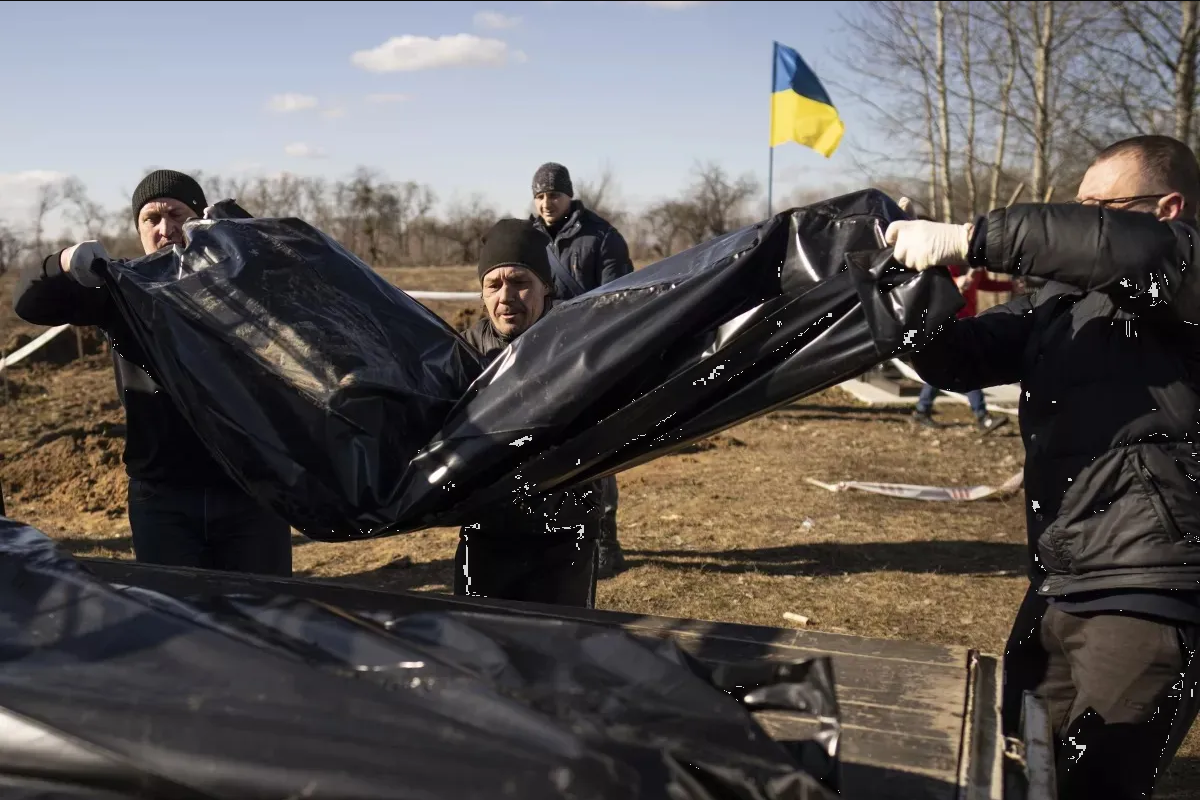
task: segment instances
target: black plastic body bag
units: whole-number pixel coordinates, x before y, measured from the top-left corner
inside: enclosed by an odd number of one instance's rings
[[[395,613],[385,608],[347,608],[257,589],[252,575],[237,594],[190,596],[116,586],[97,579],[37,530],[0,517],[0,793],[7,797],[107,800],[136,797],[163,800],[425,800],[429,798],[556,800],[831,800],[837,796],[839,714],[829,658],[705,666],[667,640],[631,634],[617,627],[544,617],[460,612]],[[794,711],[815,735],[785,743],[772,740],[750,712],[758,710]]]
[[[501,503],[516,503],[638,465],[857,375],[912,348],[953,316],[964,302],[946,270],[908,271],[892,259],[882,237],[889,221],[907,218],[889,197],[870,189],[784,213],[677,254],[556,306],[480,373],[478,361],[454,331],[311,226],[295,220],[234,220],[190,224],[189,243],[181,254],[172,252],[111,266],[109,285],[153,362],[149,368],[236,480],[313,539],[346,540],[473,522]]]

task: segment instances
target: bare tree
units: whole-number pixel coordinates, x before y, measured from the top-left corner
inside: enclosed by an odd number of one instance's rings
[[[444,229],[446,238],[457,245],[459,249],[459,263],[471,263],[478,260],[482,238],[499,217],[498,213],[488,205],[481,195],[475,193],[465,202],[457,201],[449,208]]]
[[[1080,87],[1112,122],[1101,130],[1107,138],[1139,133],[1170,134],[1187,143],[1195,143],[1198,137],[1194,121],[1197,90],[1197,58],[1200,41],[1199,3],[1194,0],[1172,2],[1111,2],[1106,4],[1113,12],[1094,31],[1088,45],[1092,79]]]
[[[877,129],[887,132],[888,145],[901,141],[910,144],[923,143],[923,150],[909,146],[872,152],[863,142],[857,147],[864,155],[891,170],[911,171],[913,179],[919,171],[928,170],[926,207],[936,209],[939,191],[939,149],[937,125],[933,23],[928,14],[928,3],[899,0],[883,0],[856,6],[851,15],[842,17],[847,44],[843,49],[845,65],[855,77],[855,83],[849,84],[830,78],[828,82],[843,95],[865,107]],[[859,166],[864,173],[874,171],[870,164],[864,163]],[[888,91],[880,92],[880,86],[886,86]]]
[[[945,43],[946,13],[944,0],[934,0],[934,20],[936,44],[935,71],[936,88],[938,99],[938,114],[941,188],[942,211],[943,221],[950,222],[954,219],[951,164],[950,116],[948,89],[946,78],[946,48]]]
[[[643,215],[646,220],[648,229],[648,242],[652,255],[658,258],[664,258],[674,253],[681,247],[686,248],[698,242],[695,232],[703,229],[696,206],[690,202],[675,199],[662,201],[651,206]],[[699,240],[703,239],[702,233]]]
[[[585,207],[591,210],[614,225],[619,225],[623,220],[623,216],[616,207],[615,188],[615,181],[611,165],[606,163],[601,169],[599,174],[595,179],[579,181],[575,186],[575,194]]]
[[[759,192],[759,185],[752,175],[744,175],[736,179],[730,178],[719,164],[709,163],[704,165],[696,165],[693,170],[694,181],[685,199],[695,207],[697,219],[693,229],[697,243],[705,239],[722,235],[747,224],[745,204]]]
[[[62,200],[70,206],[70,215],[75,223],[82,228],[86,238],[93,240],[98,239],[104,234],[108,221],[109,216],[103,206],[90,198],[84,184],[76,177],[72,177],[63,182],[61,189]]]
[[[977,103],[974,83],[972,79],[971,11],[966,4],[955,4],[951,10],[958,21],[959,44],[958,51],[960,70],[967,103],[963,161],[963,172],[966,180],[967,192],[967,206],[970,218],[974,218],[978,212],[978,190],[976,179],[977,158],[975,145],[976,140]]]
[[[998,103],[996,108],[997,128],[994,154],[990,169],[990,180],[987,209],[998,208],[1000,186],[1004,169],[1011,104],[1012,90],[1015,82],[1018,59],[1018,40],[1012,2],[989,4],[1003,22],[1002,35],[1003,45],[996,49],[989,48],[989,59],[994,70],[1002,76],[999,88]]]
[[[25,249],[24,242],[14,229],[0,223],[0,277],[12,269],[16,268],[19,264]]]
[[[56,182],[47,182],[39,186],[33,206],[32,237],[32,246],[38,253],[44,248],[45,225],[47,216],[59,206],[63,198],[61,185]]]

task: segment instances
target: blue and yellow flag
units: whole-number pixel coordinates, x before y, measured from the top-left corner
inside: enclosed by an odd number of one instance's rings
[[[811,148],[828,158],[837,148],[844,132],[844,125],[835,107],[818,79],[795,50],[775,42],[774,48],[773,87],[771,101],[770,147],[774,148],[780,144],[792,141]]]

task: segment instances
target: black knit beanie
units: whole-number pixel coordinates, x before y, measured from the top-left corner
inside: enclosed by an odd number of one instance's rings
[[[547,248],[549,241],[545,234],[537,229],[530,220],[512,218],[499,220],[483,237],[478,268],[478,275],[481,285],[486,274],[494,269],[505,266],[520,266],[530,270],[549,287],[553,288],[554,281]]]
[[[157,170],[147,175],[138,185],[134,191],[132,199],[133,214],[136,222],[142,208],[150,201],[166,198],[174,199],[185,204],[199,216],[202,216],[207,204],[202,188],[193,178],[183,173],[171,170]]]
[[[533,196],[546,192],[560,192],[573,198],[573,187],[569,172],[565,166],[552,162],[548,162],[539,167],[534,176],[532,183]]]

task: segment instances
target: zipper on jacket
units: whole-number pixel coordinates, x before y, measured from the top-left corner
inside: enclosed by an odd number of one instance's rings
[[[1136,458],[1138,471],[1143,486],[1150,498],[1160,522],[1171,536],[1177,541],[1181,541],[1183,538],[1168,510],[1156,483],[1152,475],[1139,454]]]

